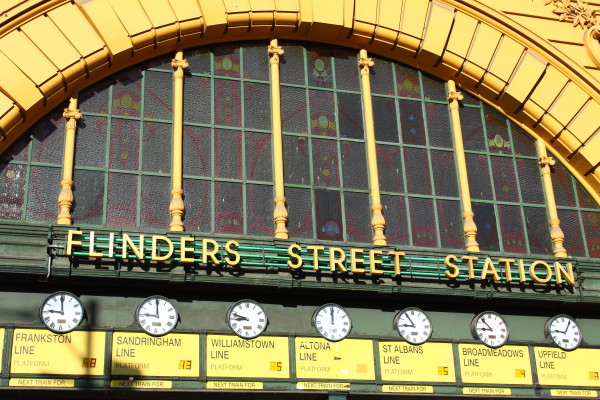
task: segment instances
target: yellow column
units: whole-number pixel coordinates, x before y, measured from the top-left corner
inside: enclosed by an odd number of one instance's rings
[[[286,226],[288,219],[288,213],[285,206],[286,200],[284,190],[283,158],[282,139],[280,95],[279,56],[284,54],[284,50],[278,44],[277,39],[272,39],[268,48],[268,53],[270,58],[271,88],[272,135],[274,174],[275,196],[274,201],[275,205],[274,214],[274,219],[276,227],[275,232],[275,238],[284,239],[288,239],[288,232]]]
[[[63,163],[62,179],[60,183],[62,188],[58,197],[58,201],[60,212],[57,217],[57,223],[68,225],[72,224],[72,218],[70,213],[74,200],[72,191],[73,181],[73,175],[75,143],[77,120],[81,118],[81,114],[78,108],[78,100],[77,95],[70,98],[68,109],[64,109],[63,117],[67,119],[65,134],[65,139]]]
[[[183,231],[184,229],[182,218],[184,212],[183,191],[182,187],[183,173],[183,92],[184,69],[188,68],[188,62],[183,59],[183,51],[178,50],[172,62],[172,66],[174,69],[174,86],[173,127],[173,156],[171,201],[170,206],[170,214],[172,218],[170,225],[170,231]]]
[[[456,86],[454,81],[450,80],[448,83],[448,97],[451,115],[456,158],[463,209],[463,218],[464,222],[463,227],[465,238],[465,247],[468,252],[479,252],[479,246],[476,240],[477,228],[473,218],[474,216],[472,209],[464,149],[459,112],[459,100],[463,99],[462,93],[456,91]]]
[[[564,247],[564,234],[560,226],[553,189],[552,183],[550,166],[555,164],[553,158],[548,156],[546,146],[542,139],[537,139],[537,147],[539,158],[539,164],[541,168],[541,172],[549,217],[549,223],[551,239],[553,244],[553,252],[556,258],[567,258],[567,253]]]
[[[367,56],[367,51],[364,49],[360,49],[360,59],[358,64],[360,69],[362,87],[363,107],[365,122],[367,153],[370,183],[372,219],[371,221],[373,233],[373,244],[384,246],[388,243],[384,234],[385,224],[385,220],[382,213],[382,209],[379,186],[377,161],[374,124],[370,82],[370,69],[374,64],[373,60]]]

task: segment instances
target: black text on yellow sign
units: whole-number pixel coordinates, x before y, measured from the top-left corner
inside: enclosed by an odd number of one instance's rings
[[[11,367],[11,373],[69,375],[104,375],[105,332],[77,331],[61,335],[52,333],[46,330],[26,329],[15,329],[13,335]]]
[[[287,337],[276,337],[262,336],[258,338],[248,340],[231,335],[207,335],[207,344],[206,365],[208,377],[273,378],[290,378],[288,359],[289,346]]]
[[[584,349],[580,348],[569,352],[558,349],[554,347],[534,347],[534,352],[536,363],[537,373],[540,384],[545,385],[568,386],[585,386],[600,387],[600,364],[596,361],[600,359],[600,349]]]
[[[113,333],[113,342],[111,366],[112,375],[143,376],[186,377],[199,377],[200,341],[198,334],[171,334],[161,337],[151,337],[144,333],[117,332]]]
[[[501,348],[489,348],[483,345],[467,344],[459,344],[459,352],[461,372],[463,382],[470,383],[495,384],[510,384],[525,385],[532,384],[532,378],[528,346],[504,346]]]
[[[405,342],[379,342],[379,347],[380,369],[382,380],[387,381],[428,382],[455,382],[454,359],[452,345],[451,343],[427,343],[416,346],[408,344]]]

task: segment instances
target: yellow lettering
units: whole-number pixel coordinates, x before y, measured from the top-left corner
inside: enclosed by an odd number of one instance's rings
[[[291,258],[297,260],[297,262],[293,264],[292,260],[287,260],[287,264],[290,268],[295,269],[300,268],[302,265],[302,259],[300,255],[294,252],[297,251],[302,251],[301,247],[297,244],[291,244],[288,248],[287,252],[290,257]]]
[[[383,251],[377,250],[370,250],[369,252],[370,264],[370,271],[371,275],[381,275],[383,274],[383,270],[381,270],[377,269],[377,265],[383,263],[383,261],[381,260],[376,259],[376,255],[381,255]]]
[[[567,284],[571,285],[575,285],[575,278],[572,263],[567,263],[567,270],[564,269],[560,263],[557,260],[554,265],[555,274],[557,283],[560,284],[562,283],[563,276]]]
[[[233,266],[234,266],[238,265],[241,259],[240,254],[234,249],[230,246],[240,247],[238,242],[234,240],[229,240],[226,244],[225,248],[227,253],[235,257],[231,258],[229,256],[225,257],[225,260],[228,265]]]
[[[202,261],[203,265],[208,263],[208,258],[210,257],[213,263],[217,265],[219,264],[219,260],[217,259],[216,255],[218,252],[219,248],[218,244],[215,240],[209,239],[203,239],[203,244]],[[213,247],[212,251],[208,251],[208,247],[209,243]]]
[[[72,255],[72,247],[75,245],[82,245],[82,243],[83,242],[74,240],[73,237],[75,235],[82,235],[82,231],[73,230],[69,230],[67,236],[67,254],[68,256]]]
[[[518,270],[519,274],[519,281],[521,282],[525,282],[526,280],[525,272],[524,267],[524,261],[521,259],[519,259],[517,263]]]
[[[552,270],[546,262],[538,260],[532,263],[529,270],[529,273],[534,282],[539,283],[545,283],[549,282],[552,277]],[[546,277],[543,279],[540,278],[535,271],[535,267],[539,266],[537,265],[542,265],[546,270]]]
[[[193,237],[181,237],[180,240],[180,260],[181,262],[190,263],[194,262],[194,257],[193,253],[194,247],[190,247],[186,246],[187,243],[191,243],[195,241]],[[188,252],[192,252],[192,256],[188,258],[187,254]]]
[[[343,264],[346,259],[346,256],[344,250],[336,247],[332,247],[329,249],[330,263],[330,270],[335,272],[336,266],[342,272],[348,272]],[[336,257],[336,253],[338,256],[340,257]]]
[[[91,257],[102,257],[103,255],[103,253],[95,251],[95,233],[94,231],[90,231],[90,236],[89,255]]]
[[[174,246],[170,239],[164,236],[158,235],[152,235],[152,246],[151,259],[154,261],[163,261],[168,259],[172,254],[174,250]],[[166,255],[160,256],[158,253],[158,248],[157,241],[164,241],[168,245],[169,250]]]
[[[515,260],[513,259],[509,259],[501,258],[497,261],[500,263],[504,263],[505,267],[505,273],[506,281],[511,283],[512,279],[511,264],[515,262]]]
[[[356,264],[357,262],[364,263],[364,259],[362,258],[357,258],[357,254],[361,254],[365,251],[362,249],[351,248],[350,250],[351,266],[351,272],[354,273],[363,273],[365,272],[364,268],[358,268]]]
[[[454,279],[458,277],[460,271],[457,265],[452,263],[456,262],[458,258],[454,255],[451,254],[446,256],[444,261],[447,269],[444,274],[447,278]],[[452,272],[449,271],[452,270]]]
[[[320,250],[324,250],[324,247],[322,246],[307,246],[307,250],[313,250],[313,268],[314,270],[318,270],[319,268],[318,251]]]
[[[401,272],[400,257],[405,255],[405,253],[403,252],[394,251],[390,251],[389,250],[388,255],[393,256],[394,270],[396,276],[400,275]]]
[[[469,279],[473,279],[475,278],[474,273],[474,267],[473,262],[479,259],[477,258],[479,257],[471,256],[463,256],[462,255],[461,260],[467,260],[468,262],[468,277]]]
[[[143,259],[144,239],[144,235],[139,235],[139,249],[137,248],[128,234],[123,233],[122,248],[122,258],[125,259],[127,258],[127,246],[129,245],[137,258],[141,260]]]
[[[485,260],[481,275],[480,280],[484,280],[487,279],[487,275],[490,274],[493,276],[494,281],[500,281],[500,278],[495,268],[491,259],[491,258],[487,257]]]

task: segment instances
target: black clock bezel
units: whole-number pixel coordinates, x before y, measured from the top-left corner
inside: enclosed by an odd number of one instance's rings
[[[79,297],[72,293],[67,291],[58,291],[51,294],[44,299],[40,305],[38,312],[38,316],[44,328],[54,333],[59,334],[66,334],[72,332],[79,327],[85,318],[87,318],[87,313],[82,301]],[[82,312],[81,318],[77,324],[72,328],[68,330],[62,330],[62,331],[54,329],[47,325],[43,318],[43,307],[48,301],[56,296],[61,294],[65,295],[70,296],[76,300],[79,304],[81,308]]]

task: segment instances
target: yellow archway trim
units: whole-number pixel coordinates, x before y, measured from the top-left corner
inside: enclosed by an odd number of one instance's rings
[[[473,0],[222,0],[56,0],[50,1],[30,0],[5,12],[5,18],[0,27],[0,152],[6,150],[26,129],[70,95],[119,70],[176,49],[236,40],[277,38],[315,41],[356,48],[360,48],[417,67],[443,79],[453,79],[461,86],[498,109],[533,135],[545,141],[553,152],[600,202],[600,139],[599,135],[600,85],[584,68],[572,62],[552,45],[507,17]]]

